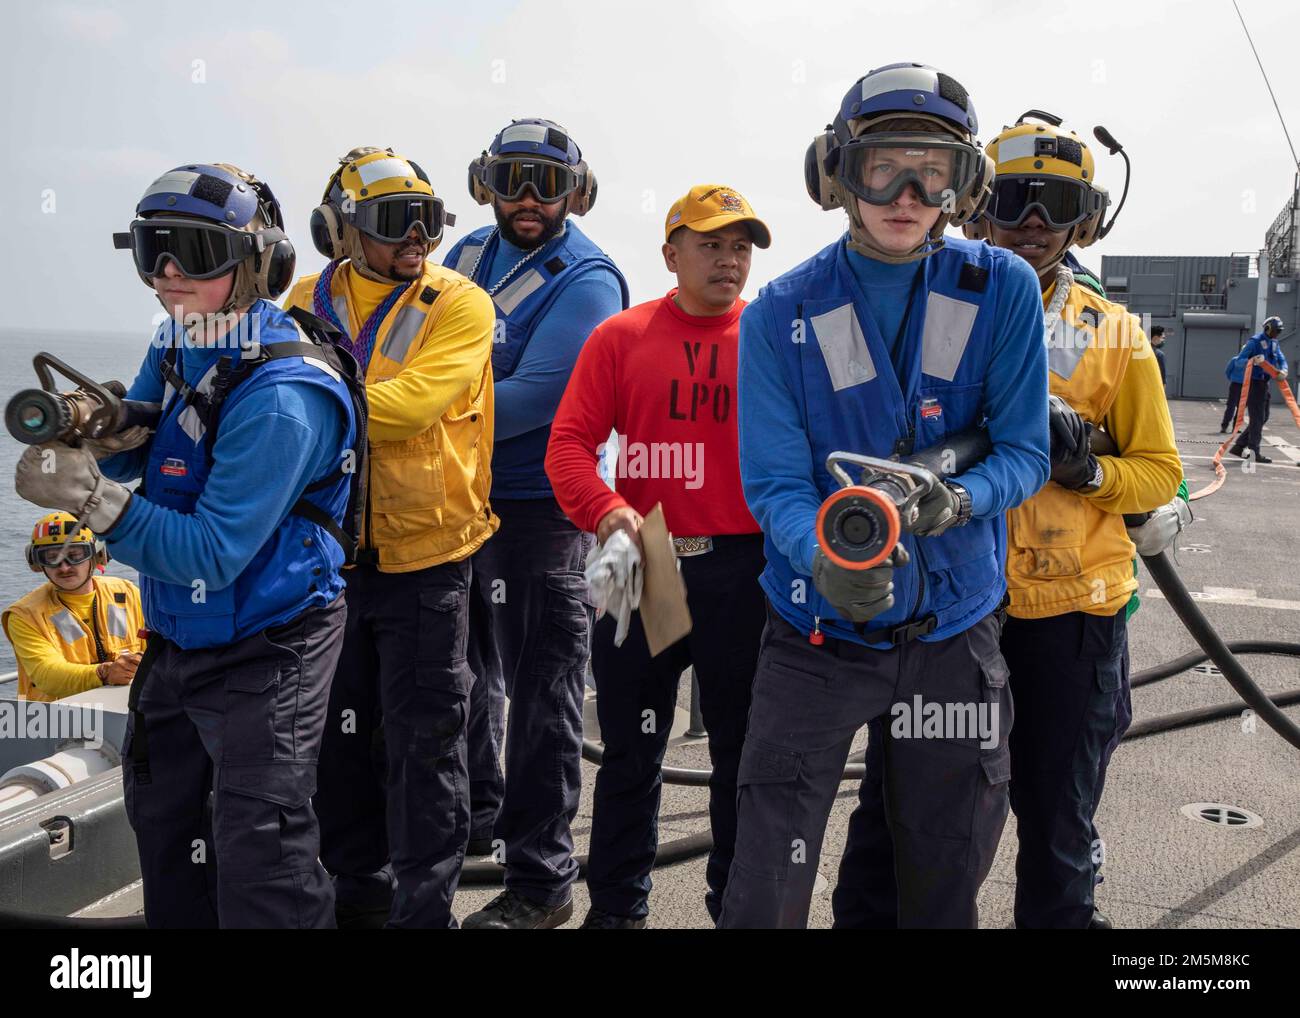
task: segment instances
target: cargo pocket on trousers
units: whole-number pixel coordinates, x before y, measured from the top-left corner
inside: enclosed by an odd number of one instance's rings
[[[1008,685],[1009,669],[1000,651],[996,650],[980,662],[985,719],[980,722],[986,726],[980,734],[981,763],[987,780],[994,785],[1010,781],[1010,757],[1008,738],[1013,720],[1012,699]]]
[[[546,574],[545,580],[546,588],[542,624],[537,643],[534,668],[547,672],[557,669],[566,670],[582,664],[587,655],[594,612],[584,572],[579,571],[553,571]]]
[[[1122,683],[1122,663],[1119,658],[1099,659],[1095,661],[1095,670],[1097,686],[1102,693],[1116,693],[1120,690]]]
[[[414,685],[403,709],[394,717],[385,719],[386,739],[404,742],[408,753],[419,759],[433,760],[442,756],[455,746],[466,724],[468,694],[473,679],[466,659],[468,623],[468,593],[465,587],[453,586],[420,590],[418,596],[420,605],[418,623],[417,658],[414,664]]]
[[[225,714],[221,747],[222,765],[246,763],[270,763],[276,756],[275,721],[282,661],[271,658],[263,658],[229,676],[225,681]]]
[[[797,783],[802,758],[800,753],[771,746],[751,737],[745,741],[738,770],[738,813],[749,836],[737,839],[734,860],[755,876],[771,880],[784,880],[796,852],[802,851],[805,859],[819,851],[821,846],[796,845],[794,824],[797,802]]]
[[[290,815],[300,812],[316,790],[316,764],[293,761],[276,761],[271,763],[222,765],[218,781],[218,807],[214,815],[214,836],[223,879],[235,883],[248,881],[265,882],[269,876],[286,867],[300,869],[310,864],[301,856],[301,841],[287,836],[297,822]]]
[[[419,590],[418,595],[419,603],[415,671],[417,685],[428,688],[455,689],[467,673],[466,656],[468,636],[468,590],[457,586]],[[460,691],[468,693],[468,682]]]

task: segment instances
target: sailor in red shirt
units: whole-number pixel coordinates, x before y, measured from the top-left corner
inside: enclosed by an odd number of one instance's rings
[[[736,779],[766,609],[758,578],[764,567],[762,535],[743,498],[738,462],[737,367],[741,294],[749,272],[752,246],[769,247],[770,233],[737,191],[718,185],[699,185],[672,206],[665,226],[664,261],[679,283],[666,297],[625,310],[596,327],[583,347],[552,426],[545,466],[560,506],[575,524],[605,542],[615,530],[625,530],[636,541],[643,514],[662,502],[667,526],[674,535],[694,626],[691,634],[652,659],[638,615],[621,647],[614,647],[615,619],[607,615],[595,624],[591,661],[605,758],[596,779],[587,883],[592,904],[584,928],[641,928],[646,922],[661,789],[660,768],[668,744],[680,674],[694,665],[712,762],[710,813],[714,845],[708,862],[706,906],[716,920],[733,852],[736,823]],[[618,455],[607,460],[614,490],[599,476],[598,460],[612,430],[618,435]]]

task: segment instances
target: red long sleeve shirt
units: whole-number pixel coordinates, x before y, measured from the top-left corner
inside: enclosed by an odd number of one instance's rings
[[[668,528],[675,536],[708,536],[757,533],[760,529],[749,510],[742,492],[738,460],[737,383],[740,301],[725,315],[702,317],[687,314],[674,302],[675,288],[666,297],[635,306],[606,320],[593,331],[581,351],[554,420],[545,465],[559,505],[578,528],[594,533],[601,519],[612,510],[628,505],[643,515],[661,502]],[[618,434],[619,454],[606,463],[617,487],[612,491],[598,473],[598,461],[613,429]]]

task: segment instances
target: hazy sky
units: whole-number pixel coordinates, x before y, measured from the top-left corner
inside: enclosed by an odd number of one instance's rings
[[[311,246],[306,222],[338,157],[356,144],[390,146],[421,163],[459,221],[445,245],[492,218],[466,194],[466,165],[511,117],[546,116],[568,126],[600,180],[599,201],[581,225],[626,271],[635,302],[658,296],[672,284],[659,255],[664,215],[672,200],[696,182],[725,183],[742,191],[773,230],[773,248],[756,252],[746,295],[839,235],[843,212],[822,212],[804,195],[803,152],[853,82],[871,67],[906,59],[935,65],[966,85],[976,104],[983,142],[1030,107],[1056,112],[1090,141],[1092,125],[1105,123],[1131,154],[1135,172],[1128,204],[1112,237],[1085,254],[1099,268],[1101,254],[1210,254],[1256,249],[1292,187],[1293,169],[1281,128],[1232,7],[1227,0],[1155,3],[1109,0],[1052,8],[1037,2],[872,3],[724,2],[595,3],[572,0],[443,2],[142,3],[17,4],[8,11],[2,129],[11,155],[0,197],[4,294],[0,326],[147,331],[157,306],[109,235],[125,228],[144,186],[168,168],[190,161],[234,161],[270,182],[283,204],[304,273],[324,263]],[[1239,0],[1293,131],[1300,130],[1300,79],[1291,67],[1300,14],[1280,3]],[[1095,146],[1101,180],[1118,200],[1124,165]]]

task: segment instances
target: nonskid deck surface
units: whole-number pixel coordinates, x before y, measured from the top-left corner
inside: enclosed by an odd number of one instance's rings
[[[1123,743],[1113,760],[1097,824],[1106,842],[1105,882],[1098,892],[1098,905],[1118,927],[1300,927],[1300,755],[1260,722],[1252,734],[1236,718]],[[1289,536],[1300,522],[1300,457],[1300,438],[1286,416],[1264,431],[1274,462],[1247,475],[1230,456],[1227,482],[1214,496],[1194,503],[1195,522],[1183,536],[1177,558],[1182,578],[1224,640],[1265,639],[1300,641],[1300,586]],[[1140,590],[1144,604],[1129,628],[1134,672],[1194,650],[1195,645],[1143,571]],[[711,926],[703,901],[703,857],[654,871],[650,925],[659,928]],[[1170,405],[1190,487],[1194,491],[1210,481],[1222,404],[1185,401]],[[1136,720],[1233,700],[1234,694],[1220,677],[1195,671],[1134,691]],[[831,925],[831,894],[858,785],[844,782],[829,820],[809,922],[813,928]],[[982,927],[1010,927],[1014,888],[1015,818],[1011,817],[980,901]],[[707,796],[704,788],[665,785],[660,820],[661,842],[708,830]],[[1215,802],[1241,807],[1262,818],[1262,827],[1230,829],[1193,821],[1179,812],[1185,804]],[[681,767],[708,767],[707,744],[685,736],[689,690],[683,681],[668,762]],[[1300,659],[1253,656],[1245,659],[1252,676],[1270,693],[1300,686]],[[585,762],[582,802],[572,831],[579,853],[587,851],[596,768]],[[138,884],[81,915],[129,914],[140,909]],[[485,904],[500,888],[465,887],[456,895],[455,912],[461,918]],[[589,903],[584,884],[576,885],[574,917],[566,928],[576,928]],[[596,737],[594,702],[588,692],[587,735]],[[1300,720],[1300,706],[1286,712]]]

